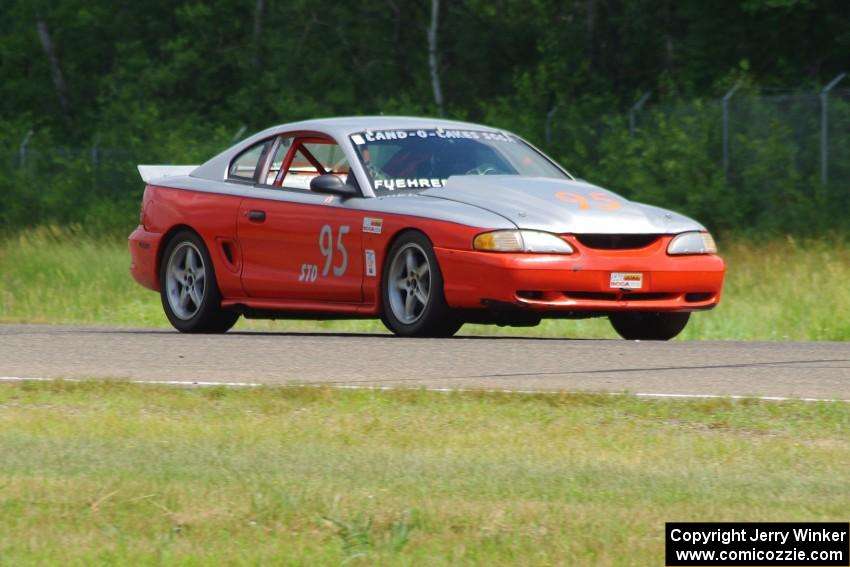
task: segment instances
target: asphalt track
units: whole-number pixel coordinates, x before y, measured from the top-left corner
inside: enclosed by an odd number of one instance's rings
[[[536,338],[463,337],[451,339],[403,339],[386,335],[235,332],[217,336],[183,335],[170,330],[26,325],[0,325],[0,377],[13,378],[118,379],[157,381],[269,384],[322,384],[367,387],[412,387],[515,390],[625,392],[663,396],[752,396],[850,400],[850,343],[713,341],[709,342],[646,342]]]

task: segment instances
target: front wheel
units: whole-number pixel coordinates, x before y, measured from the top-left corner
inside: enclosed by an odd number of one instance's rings
[[[422,233],[411,231],[401,235],[391,247],[384,263],[382,283],[382,321],[395,334],[403,336],[419,336],[442,337],[452,336],[464,323],[447,305],[443,291],[443,279],[430,241]]]
[[[240,316],[236,313],[221,309],[221,295],[217,285],[211,259],[206,247],[201,238],[193,232],[187,230],[179,232],[169,243],[162,257],[160,272],[161,301],[167,317],[176,330],[187,333],[223,333],[232,327]]]
[[[672,339],[680,333],[686,326],[690,316],[690,312],[649,312],[634,311],[626,312],[610,313],[609,319],[616,332],[623,338],[629,340],[653,340],[664,341]]]

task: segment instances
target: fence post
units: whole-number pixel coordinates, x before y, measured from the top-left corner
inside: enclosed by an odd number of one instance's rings
[[[724,96],[722,99],[722,161],[724,177],[728,180],[729,160],[729,130],[728,103],[741,84],[737,82]]]
[[[100,134],[98,133],[95,137],[91,149],[92,171],[94,188],[97,190],[99,189],[98,177],[99,153],[99,148]]]
[[[630,136],[633,137],[635,132],[636,126],[636,113],[640,111],[645,103],[651,95],[651,91],[646,91],[641,97],[631,108],[629,111],[629,128]]]
[[[19,166],[22,170],[26,165],[27,151],[29,142],[34,133],[34,132],[31,128],[26,134],[19,146]]]
[[[558,108],[558,105],[554,105],[546,114],[545,122],[544,137],[547,148],[551,143],[551,127],[552,121],[556,112]]]
[[[828,181],[828,93],[846,76],[847,72],[842,72],[823,88],[820,94],[821,116],[821,181],[823,185],[827,185]]]

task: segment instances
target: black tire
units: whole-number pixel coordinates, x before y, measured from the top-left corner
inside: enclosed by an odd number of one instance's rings
[[[162,256],[160,266],[160,294],[164,311],[171,324],[178,330],[185,333],[223,333],[230,329],[239,318],[239,314],[231,311],[224,310],[220,307],[222,298],[216,280],[210,254],[200,236],[189,230],[183,230],[175,235],[168,244]]]
[[[448,307],[444,296],[442,275],[431,243],[425,235],[416,231],[408,231],[400,235],[390,248],[383,265],[381,291],[381,318],[386,327],[397,335],[409,337],[448,337],[454,335],[463,324],[462,319]]]
[[[616,332],[623,338],[629,340],[651,340],[664,341],[672,339],[684,329],[688,322],[690,316],[690,312],[650,312],[633,311],[629,312],[610,313],[609,319]]]

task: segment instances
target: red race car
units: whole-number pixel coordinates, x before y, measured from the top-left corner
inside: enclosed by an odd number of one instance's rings
[[[200,166],[138,166],[145,183],[140,225],[129,237],[132,276],[144,286],[160,292],[167,319],[181,332],[226,332],[240,316],[263,318],[380,318],[392,332],[406,336],[451,336],[466,322],[535,326],[543,317],[576,318],[607,316],[623,338],[666,340],[676,336],[686,325],[691,312],[714,308],[720,298],[725,266],[709,233],[700,224],[677,213],[629,201],[603,188],[578,180],[523,139],[503,130],[454,121],[396,117],[360,117],[313,120],[273,127],[245,139]]]

